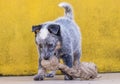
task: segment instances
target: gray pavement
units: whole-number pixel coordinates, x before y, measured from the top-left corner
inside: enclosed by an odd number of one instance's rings
[[[67,81],[63,80],[63,75],[57,75],[53,78],[46,78],[45,80],[41,81],[35,81],[33,80],[33,76],[12,76],[6,77],[0,76],[0,84],[120,84],[120,73],[102,73],[104,74],[100,74],[98,75],[102,77],[98,78],[97,78],[93,80],[84,80],[80,81],[80,79],[73,80],[71,81]]]

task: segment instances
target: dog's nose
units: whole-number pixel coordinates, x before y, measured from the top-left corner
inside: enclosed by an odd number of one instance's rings
[[[50,58],[47,56],[45,56],[44,59],[47,60]]]

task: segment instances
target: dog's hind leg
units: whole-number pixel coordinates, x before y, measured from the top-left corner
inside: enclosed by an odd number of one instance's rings
[[[80,64],[80,59],[81,53],[79,48],[74,54],[74,58],[73,65],[75,66]]]

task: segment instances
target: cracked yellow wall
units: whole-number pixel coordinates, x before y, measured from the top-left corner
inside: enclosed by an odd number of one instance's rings
[[[36,47],[34,41],[34,35],[31,31],[31,26],[34,24],[38,24],[49,20],[53,20],[58,17],[63,15],[63,9],[62,9],[57,6],[59,2],[64,1],[66,1],[72,4],[74,8],[75,19],[77,23],[81,26],[82,38],[83,38],[82,43],[83,47],[82,48],[82,56],[81,60],[84,61],[91,61],[96,63],[100,72],[116,72],[120,71],[120,4],[119,6],[120,0],[0,0],[0,75],[28,75],[35,74],[37,71],[37,54]]]

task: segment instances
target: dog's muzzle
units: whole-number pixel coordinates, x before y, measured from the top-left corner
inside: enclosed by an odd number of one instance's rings
[[[45,60],[49,60],[51,56],[49,54],[45,56],[44,57]],[[58,52],[56,50],[53,55],[56,56],[57,56]]]
[[[46,60],[49,60],[50,57],[46,56],[44,56],[45,61]]]

